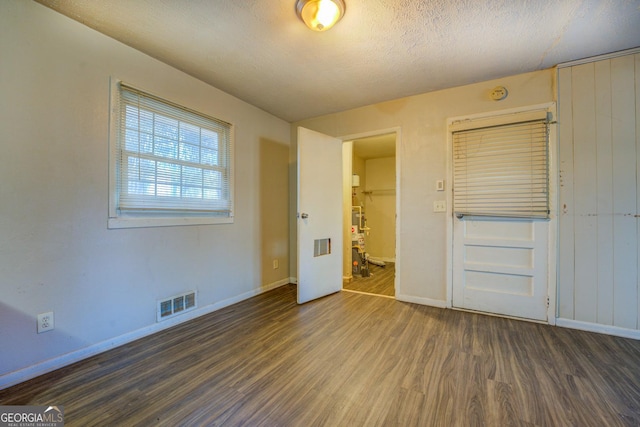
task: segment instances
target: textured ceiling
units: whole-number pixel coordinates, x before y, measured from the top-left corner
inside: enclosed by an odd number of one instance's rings
[[[640,46],[640,0],[347,0],[345,17],[330,31],[319,33],[308,30],[296,16],[293,0],[37,0],[43,4],[262,109],[290,122],[411,95],[550,67],[559,63]]]

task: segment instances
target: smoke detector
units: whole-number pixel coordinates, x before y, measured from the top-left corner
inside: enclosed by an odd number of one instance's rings
[[[492,100],[499,101],[504,99],[508,96],[508,92],[506,88],[502,86],[496,86],[490,93],[490,97]]]

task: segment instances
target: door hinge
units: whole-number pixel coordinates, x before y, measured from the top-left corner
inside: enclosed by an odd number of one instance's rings
[[[549,308],[550,304],[550,298],[548,295],[546,298],[546,307]]]

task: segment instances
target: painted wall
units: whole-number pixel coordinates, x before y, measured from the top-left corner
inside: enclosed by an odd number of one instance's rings
[[[365,202],[365,198],[362,193],[366,188],[367,183],[366,168],[366,160],[354,154],[353,156],[352,169],[352,173],[358,175],[360,178],[360,186],[355,189],[355,196],[352,200],[353,206],[364,206]]]
[[[559,152],[560,167],[559,280],[559,324],[590,329],[595,328],[584,324],[605,325],[604,331],[621,334],[616,328],[640,330],[640,298],[638,267],[640,263],[638,203],[640,203],[640,53],[618,57],[559,69]]]
[[[289,281],[288,169],[289,165],[289,124],[34,2],[2,1],[0,5],[0,136],[2,143],[0,166],[0,342],[0,388],[63,363],[168,326],[172,321],[156,324],[156,301],[189,290],[198,290],[198,315]],[[235,129],[235,223],[203,226],[107,230],[108,200],[108,180],[109,80],[111,75],[185,106],[234,123]],[[55,312],[55,331],[36,334],[36,314],[51,310]],[[272,259],[279,259],[279,269],[272,268]]]
[[[395,193],[396,183],[396,157],[390,157],[382,158],[370,159],[366,160],[366,191],[371,192],[364,197],[364,203],[368,227],[372,229],[366,238],[366,249],[370,256],[387,261],[395,261],[395,221],[396,199]]]
[[[555,100],[555,70],[548,69],[460,87],[408,97],[293,123],[291,131],[292,139],[291,170],[295,172],[296,144],[296,127],[302,126],[337,137],[353,136],[372,132],[400,128],[399,147],[396,154],[399,158],[400,172],[400,193],[395,196],[400,198],[397,225],[399,229],[399,251],[396,255],[397,265],[398,299],[428,304],[443,305],[446,299],[447,271],[447,214],[433,212],[433,201],[443,199],[443,192],[436,192],[436,181],[447,177],[447,118],[547,103]],[[497,102],[489,99],[489,92],[497,85],[505,86],[510,94],[505,100]],[[292,277],[296,275],[295,251],[292,251],[290,264]],[[291,192],[291,219],[295,218],[295,193]],[[291,242],[295,242],[295,219],[290,224]],[[294,174],[289,177],[294,183]]]

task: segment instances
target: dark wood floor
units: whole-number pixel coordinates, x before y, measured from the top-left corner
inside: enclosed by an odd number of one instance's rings
[[[66,426],[112,425],[341,426],[640,426],[640,341],[405,303],[390,299],[344,291],[298,307],[295,302],[295,286],[288,285],[0,392],[0,405],[27,404],[64,405]]]
[[[395,296],[395,286],[394,282],[395,278],[395,263],[391,263],[389,262],[383,267],[372,264],[369,264],[370,276],[368,277],[353,276],[352,280],[343,284],[343,289],[380,295],[391,296]]]

